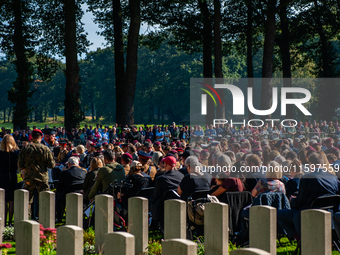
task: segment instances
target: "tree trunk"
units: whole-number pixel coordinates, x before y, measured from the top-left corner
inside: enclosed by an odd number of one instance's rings
[[[121,5],[120,0],[113,0],[113,13],[114,35],[114,47],[115,69],[115,73],[116,95],[116,122],[122,124],[123,108],[122,110],[123,105],[123,101],[122,96],[125,92],[124,91],[125,79],[124,56],[124,50],[122,24],[122,20]]]
[[[214,82],[221,84],[223,83],[222,59],[222,48],[220,32],[221,13],[220,6],[220,0],[214,0],[214,50],[215,62],[214,69],[216,81]],[[225,97],[225,90],[223,89],[217,89],[217,93],[218,93],[221,99],[222,103],[222,105],[218,103],[217,106],[216,113],[216,117],[219,119],[225,119],[225,105],[223,105]]]
[[[253,10],[252,1],[250,0],[246,0],[247,10],[247,28],[246,33],[247,53],[247,69],[248,87],[252,88],[254,87],[253,60],[253,55],[252,51],[253,43],[253,15]],[[248,119],[254,119],[254,115],[248,108]]]
[[[212,35],[212,31],[211,16],[208,7],[207,0],[198,0],[198,2],[202,16],[203,26],[202,32],[203,48],[203,74],[204,78],[212,78],[213,73],[212,66],[212,43],[213,39]],[[214,105],[213,100],[209,97],[207,97],[207,113],[205,117],[206,124],[212,124],[215,117]],[[207,81],[209,80],[205,80],[205,83],[211,83]]]
[[[44,111],[45,115],[44,113],[44,121],[46,122],[48,116],[46,115],[48,115],[47,108],[45,108]]]
[[[65,126],[66,130],[70,130],[73,128],[78,127],[82,117],[80,109],[79,89],[79,68],[77,58],[76,26],[76,4],[75,0],[64,0],[65,24],[65,37],[64,35],[65,43],[66,70],[65,73],[66,77],[65,100],[65,110],[64,108],[65,116]]]
[[[92,101],[91,106],[92,120],[93,122],[95,119],[95,109],[94,104]]]
[[[4,114],[3,119],[4,119],[4,123],[6,123],[6,109],[7,111],[6,107],[4,110]]]
[[[162,113],[161,117],[162,119],[161,118],[162,123],[163,124],[164,124],[165,110],[163,106],[162,111]]]
[[[272,104],[272,85],[273,63],[274,44],[275,38],[275,1],[268,1],[267,6],[267,18],[265,24],[265,37],[263,53],[262,83],[261,98],[261,110],[267,110],[271,108]],[[265,116],[261,116],[262,119],[271,119],[271,114]]]
[[[14,51],[16,59],[14,62],[17,74],[18,74],[16,81],[13,84],[13,88],[9,92],[8,97],[9,101],[15,104],[14,108],[13,117],[13,129],[26,129],[27,125],[28,116],[30,111],[28,105],[28,99],[31,95],[30,90],[30,84],[32,81],[31,77],[32,73],[29,62],[26,55],[25,42],[23,29],[22,12],[22,8],[25,8],[25,1],[13,0],[12,4],[12,8],[14,13],[14,35],[13,37]]]
[[[283,86],[286,87],[292,87],[291,72],[290,48],[290,34],[288,24],[287,11],[287,7],[285,6],[280,9],[279,13],[280,17],[280,24],[282,33],[282,37],[279,44],[282,62],[283,82]],[[289,119],[293,119],[294,115],[293,109],[293,105],[288,103],[287,107],[286,118]],[[292,93],[287,93],[287,98],[293,98],[293,97]]]
[[[160,120],[162,120],[160,118],[161,114],[161,110],[159,106],[157,108],[157,119],[160,124]]]
[[[141,18],[140,13],[140,0],[130,0],[129,3],[130,19],[130,23],[128,35],[127,55],[126,60],[126,67],[125,84],[123,97],[122,120],[122,125],[130,125],[134,124],[134,103],[136,84],[138,64],[138,46],[139,38],[140,22]]]
[[[8,121],[6,122],[10,123],[11,114],[12,110],[12,108],[9,108],[8,117]]]

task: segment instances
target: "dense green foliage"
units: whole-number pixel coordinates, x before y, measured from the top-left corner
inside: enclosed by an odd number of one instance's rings
[[[203,1],[187,0],[162,0],[158,1],[148,0],[139,1],[139,9],[134,2],[134,15],[131,10],[130,1],[122,0],[85,0],[75,2],[74,23],[76,27],[73,55],[83,53],[84,59],[79,61],[79,87],[76,61],[73,58],[75,83],[71,87],[76,88],[75,95],[79,92],[80,99],[75,100],[82,105],[75,115],[82,120],[82,114],[91,115],[93,119],[105,118],[110,121],[117,121],[120,108],[130,108],[129,113],[135,115],[126,122],[145,123],[164,123],[172,121],[180,122],[189,119],[189,100],[190,78],[208,77],[221,77],[221,69],[223,77],[305,77],[314,78],[339,77],[339,52],[340,6],[336,0],[277,0],[273,1],[225,0]],[[0,9],[0,50],[7,58],[0,61],[0,114],[3,120],[7,120],[8,115],[22,113],[24,119],[28,116],[30,121],[42,121],[49,116],[64,116],[65,102],[73,100],[65,98],[67,77],[66,64],[56,59],[66,57],[65,26],[65,1],[34,0],[30,1],[11,0]],[[313,97],[310,103],[314,118],[333,119],[335,110],[339,107],[340,86],[319,83],[312,86]],[[107,48],[87,53],[89,42],[81,22],[83,12],[81,6],[86,3],[100,29],[99,33],[105,38]],[[135,37],[130,43],[134,44],[138,43],[138,56],[128,57],[131,20],[140,16],[141,23],[151,27],[145,34]],[[271,87],[263,83],[258,97],[271,93]],[[21,27],[15,20],[19,8],[22,14]],[[136,60],[138,65],[136,82],[127,75],[136,71]],[[136,88],[133,94],[130,89],[124,90],[124,86]],[[21,31],[16,40],[14,31]],[[266,100],[260,100],[260,108],[267,107],[261,103]],[[137,22],[134,29],[134,36],[138,26]],[[123,50],[114,52],[114,48]],[[222,66],[219,58],[222,54]],[[299,117],[297,111],[293,117]],[[119,10],[112,8],[119,5]],[[117,52],[124,54],[117,57]],[[221,18],[215,19],[219,13]],[[16,4],[21,3],[20,9]],[[117,46],[120,39],[122,44]]]

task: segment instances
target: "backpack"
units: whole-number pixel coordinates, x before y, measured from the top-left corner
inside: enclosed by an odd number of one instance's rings
[[[219,201],[215,196],[211,196],[207,195],[207,198],[201,198],[194,200],[188,201],[188,210],[187,208],[189,220],[196,225],[204,225],[204,218],[205,204],[208,203],[218,203]]]

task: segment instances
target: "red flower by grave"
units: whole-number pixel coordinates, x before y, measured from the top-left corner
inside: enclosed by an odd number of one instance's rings
[[[0,244],[0,249],[5,248],[7,249],[12,248],[12,245],[9,243],[2,243],[4,244]]]

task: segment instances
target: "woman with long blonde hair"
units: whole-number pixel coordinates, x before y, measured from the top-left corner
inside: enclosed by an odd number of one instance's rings
[[[102,160],[98,157],[93,157],[91,161],[89,171],[86,175],[83,186],[83,197],[84,203],[85,205],[89,203],[88,195],[91,189],[95,182],[96,177],[98,173],[99,168],[103,167],[103,164]]]
[[[12,135],[7,134],[3,138],[0,148],[0,188],[3,188],[5,191],[5,215],[4,224],[6,227],[7,212],[9,217],[9,226],[11,226],[12,222],[14,207],[14,192],[17,186],[17,169],[18,169],[17,165],[18,159],[19,149]]]

